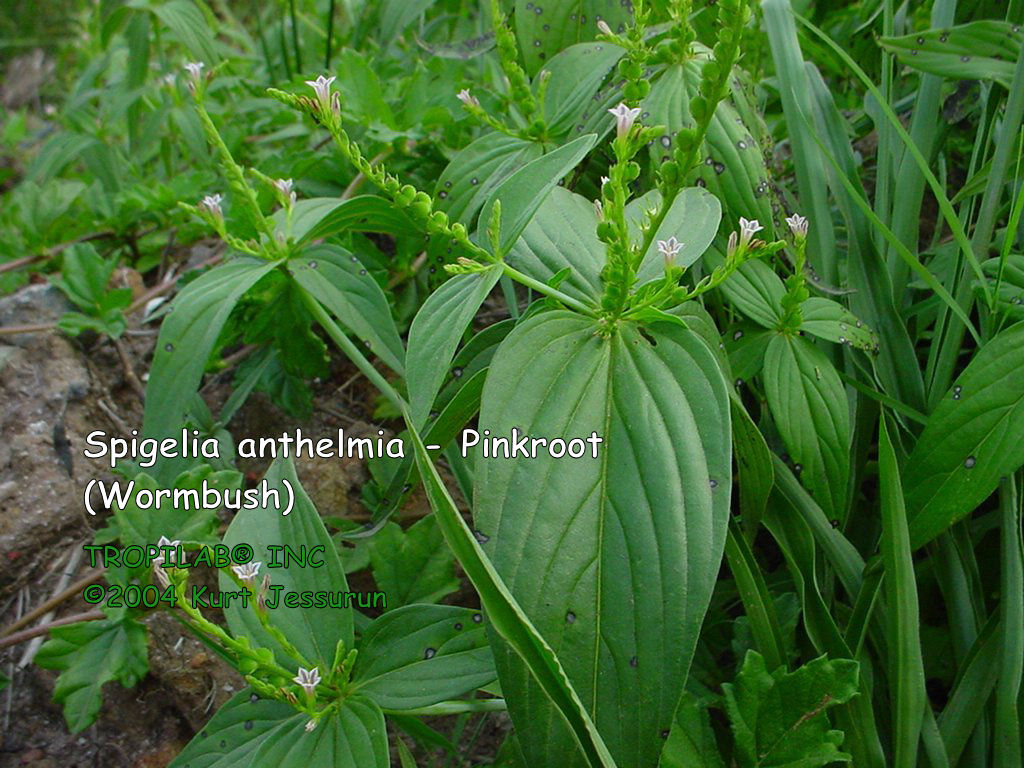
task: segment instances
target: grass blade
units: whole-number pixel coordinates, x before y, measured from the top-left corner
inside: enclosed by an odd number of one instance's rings
[[[879,424],[879,463],[883,533],[881,545],[885,574],[885,588],[888,598],[887,624],[889,641],[889,653],[892,658],[891,680],[894,717],[893,746],[893,768],[913,768],[917,761],[917,750],[926,700],[924,668],[920,641],[919,608],[912,553],[897,459],[888,433],[887,416],[883,411]]]

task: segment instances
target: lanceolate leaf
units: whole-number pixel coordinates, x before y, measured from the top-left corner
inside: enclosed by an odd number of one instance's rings
[[[397,373],[403,374],[405,350],[394,323],[386,297],[380,287],[354,255],[336,246],[324,245],[306,249],[301,256],[289,260],[288,269],[302,288],[311,294],[347,328],[354,332],[378,357]]]
[[[946,29],[934,29],[900,37],[887,37],[879,40],[880,47],[895,54],[901,63],[917,70],[942,76],[953,80],[976,79],[993,79],[1008,88],[1013,76],[1015,63],[1021,54],[1024,33],[1018,25],[996,20],[980,20]]]
[[[916,764],[923,712],[928,705],[925,687],[925,672],[921,647],[918,593],[903,494],[896,454],[889,436],[888,415],[883,412],[879,429],[879,458],[882,517],[882,556],[885,569],[884,584],[888,600],[886,615],[889,644],[896,662],[892,667],[892,700],[895,723],[893,753],[893,768],[913,768]]]
[[[844,518],[850,458],[850,419],[845,390],[833,366],[823,353],[804,339],[779,334],[769,343],[764,362],[764,378],[765,392],[771,412],[799,477],[817,502],[831,518]]]
[[[496,201],[500,201],[501,208],[500,225],[500,253],[496,256],[503,256],[513,246],[537,211],[560,180],[580,163],[596,142],[597,135],[587,134],[568,143],[520,168],[500,184],[484,205],[480,215],[478,239],[482,242],[488,239],[482,234],[491,221],[491,212]]]
[[[273,733],[286,727],[290,720],[299,720],[300,715],[285,702],[260,698],[252,689],[246,688],[224,704],[170,765],[170,768],[246,768],[252,765],[252,755]]]
[[[407,356],[408,370],[407,381],[413,419],[418,428],[422,428],[448,371],[452,358],[467,327],[502,274],[502,266],[496,265],[484,271],[452,277],[432,294],[422,306],[413,321],[410,330]]]
[[[623,32],[632,15],[631,4],[615,0],[515,0],[515,30],[521,46],[527,69],[531,74],[538,71],[558,53],[576,43],[594,40],[598,32],[597,21],[604,20],[614,30]]]
[[[1024,361],[1024,323],[1018,323],[999,334],[980,350],[933,412],[906,464],[904,487],[912,546],[917,549],[973,510],[995,490],[1000,478],[1011,473],[1024,464],[1024,377],[1021,372]]]
[[[479,595],[491,626],[520,656],[541,688],[548,701],[552,702],[571,729],[591,768],[617,768],[615,763],[580,698],[568,679],[561,663],[548,644],[527,617],[498,574],[448,493],[412,421],[411,415],[406,411],[405,416],[428,498],[447,541]]]
[[[664,272],[664,260],[657,248],[657,241],[675,237],[682,245],[674,263],[680,267],[689,267],[705,252],[716,236],[721,218],[721,205],[718,199],[699,186],[682,190],[676,195],[666,216],[659,228],[644,256],[637,277],[640,283],[659,278]],[[630,202],[626,212],[630,226],[632,239],[639,244],[645,211],[660,206],[661,195],[655,190]]]
[[[353,686],[387,710],[410,710],[461,697],[495,680],[493,658],[486,636],[483,614],[477,610],[452,606],[428,605],[412,605],[394,610],[375,620],[363,635],[353,676]]]
[[[540,145],[493,131],[484,135],[460,151],[449,164],[438,180],[435,195],[439,201],[439,208],[447,212],[451,218],[469,226],[474,217],[497,186],[516,170],[543,153]]]
[[[600,273],[605,261],[604,246],[596,236],[597,221],[593,203],[582,196],[560,187],[556,187],[525,229],[521,237],[505,259],[510,265],[536,279],[546,282],[567,265],[571,271],[558,289],[574,298],[589,299],[602,295]]]
[[[224,543],[232,547],[241,543],[250,544],[254,550],[253,560],[261,562],[260,580],[268,573],[272,587],[284,587],[276,593],[279,601],[274,608],[268,608],[269,619],[303,654],[307,663],[327,670],[333,662],[338,641],[344,642],[346,648],[353,647],[353,612],[351,607],[293,607],[285,604],[288,592],[316,592],[343,593],[347,591],[347,581],[334,543],[327,532],[317,511],[301,487],[290,459],[280,459],[270,466],[265,478],[267,487],[279,491],[282,510],[272,507],[239,510],[224,536]],[[236,635],[247,634],[257,644],[277,650],[281,647],[262,627],[252,607],[242,607],[239,601],[232,601],[225,611],[229,626]],[[317,567],[292,562],[286,567],[269,567],[271,563],[283,564],[284,558],[280,551],[275,555],[268,549],[269,545],[279,546],[286,544],[296,552],[321,547],[315,557],[324,564]],[[219,577],[221,590],[230,591],[238,589],[233,581],[222,572]],[[288,498],[286,482],[294,493],[294,507],[286,517],[282,513]],[[297,663],[287,659],[282,650],[279,655],[280,663],[294,667]]]
[[[298,201],[293,210],[291,236],[300,244],[328,237],[350,229],[363,232],[407,232],[413,225],[405,213],[383,198],[367,195],[344,200],[337,198],[311,198]],[[274,216],[279,229],[283,231],[285,217],[283,209]]]
[[[607,43],[596,42],[570,46],[545,64],[544,71],[551,73],[545,97],[545,114],[551,133],[558,134],[579,135],[593,111],[601,106],[595,101],[595,97],[609,73],[625,52],[621,47]],[[610,129],[614,121],[605,120],[606,126]]]
[[[319,722],[314,730],[307,732],[308,715],[297,714],[269,734],[253,755],[250,766],[279,766],[294,765],[306,768],[389,768],[389,758],[387,732],[382,712],[374,702],[361,696],[351,696],[344,699],[340,707]]]
[[[533,437],[586,437],[595,431],[603,438],[599,458],[555,459],[543,453],[536,458],[478,460],[474,488],[475,520],[498,571],[560,660],[620,767],[655,765],[682,691],[723,551],[731,485],[730,417],[726,386],[715,358],[700,337],[675,323],[654,323],[642,334],[631,324],[621,324],[610,339],[600,337],[596,322],[561,310],[534,315],[511,332],[492,362],[481,408],[480,427],[504,437],[514,428]],[[528,764],[573,766],[573,740],[523,664],[505,644],[496,647],[497,669]]]
[[[189,400],[197,390],[207,363],[223,327],[238,300],[261,278],[275,267],[275,263],[249,258],[238,258],[212,269],[185,287],[177,297],[163,323],[154,353],[147,390],[155,396],[147,397],[142,430],[147,437],[160,439],[169,436],[180,427]],[[162,482],[171,483],[188,462],[165,459],[157,464],[153,474]]]
[[[800,330],[820,338],[836,343],[848,345],[872,354],[878,346],[878,338],[864,323],[839,303],[822,297],[811,297],[801,304],[802,321]]]

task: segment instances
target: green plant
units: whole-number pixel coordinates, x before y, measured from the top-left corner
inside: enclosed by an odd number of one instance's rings
[[[118,18],[137,79],[148,25],[159,19],[196,58],[158,115],[175,115],[160,154],[169,178],[179,142],[212,148],[220,180],[204,167],[188,178],[189,202],[147,206],[157,225],[217,233],[224,260],[184,282],[163,320],[150,371],[142,433],[160,440],[190,427],[223,446],[221,463],[162,459],[144,474],[122,468],[143,489],[241,488],[229,423],[246,398],[259,389],[299,415],[315,409],[311,379],[328,376],[332,350],[344,356],[376,391],[375,411],[411,450],[371,461],[365,526],[316,513],[287,460],[271,465],[269,486],[296,489],[297,508],[286,518],[269,506],[239,511],[221,537],[213,510],[163,516],[120,504],[97,541],[144,546],[163,536],[188,548],[252,542],[262,564],[279,544],[324,548],[324,569],[221,568],[221,589],[251,588],[259,599],[225,607],[226,628],[179,596],[194,584],[186,568],[108,570],[110,586],[175,586],[174,613],[245,676],[251,687],[227,704],[173,765],[388,765],[387,717],[402,766],[430,760],[436,746],[457,766],[458,748],[417,717],[508,711],[514,728],[498,764],[618,766],[1020,766],[1024,583],[1019,486],[1024,458],[1022,183],[1024,84],[1020,3],[973,9],[998,18],[957,22],[968,11],[949,0],[897,9],[891,1],[813,11],[788,0],[647,3],[438,1],[434,3],[288,3],[254,15],[259,44],[236,32],[246,65],[180,3]],[[55,631],[39,662],[62,671],[57,693],[73,729],[94,719],[104,680],[133,684],[145,670],[144,630],[135,608]],[[60,326],[120,335],[127,301],[106,287],[118,257],[81,244],[64,249],[58,284],[84,311]],[[395,603],[373,620],[358,607],[265,609],[270,587],[345,591],[348,573],[367,569]],[[468,426],[484,436],[601,437],[599,452],[577,458],[467,455],[458,436]],[[54,139],[35,161],[61,204],[18,235],[52,258],[53,224],[79,203],[86,182],[59,176],[70,151]],[[244,344],[233,394],[215,418],[197,393],[209,366]],[[433,515],[404,529],[395,515],[422,484]],[[459,590],[456,561],[479,597],[481,610],[434,604]],[[32,174],[10,197],[27,211],[44,189]],[[304,74],[322,48],[331,76]],[[114,242],[136,230],[114,215]],[[232,118],[238,93],[258,102]],[[259,125],[281,144],[251,142]],[[313,10],[329,12],[321,41]]]

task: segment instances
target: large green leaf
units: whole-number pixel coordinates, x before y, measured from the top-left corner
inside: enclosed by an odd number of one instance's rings
[[[880,38],[879,45],[884,49],[895,54],[901,63],[919,71],[939,75],[953,80],[976,79],[993,79],[1008,88],[1013,77],[1015,63],[1021,54],[1024,33],[1019,25],[997,20],[979,20],[946,29],[935,29],[903,36]]]
[[[765,356],[763,375],[766,395],[771,412],[794,465],[802,481],[822,509],[833,518],[844,518],[850,461],[850,415],[845,390],[833,365],[821,351],[802,338],[779,334],[770,341]]]
[[[557,54],[574,44],[594,40],[598,32],[597,21],[602,20],[621,33],[632,17],[632,5],[618,0],[515,0],[515,30],[521,46],[527,69],[531,74],[536,72]]]
[[[580,163],[597,141],[596,134],[586,134],[519,168],[497,187],[482,208],[479,221],[480,232],[477,236],[481,242],[490,242],[482,232],[490,225],[491,213],[496,202],[500,200],[500,252],[495,256],[504,256],[516,242],[538,210],[561,179]]]
[[[197,4],[191,0],[160,0],[156,2],[144,2],[138,0],[130,4],[134,7],[146,8],[154,13],[162,22],[168,26],[193,57],[206,63],[209,68],[220,60],[216,52],[216,43],[209,24]]]
[[[291,237],[301,244],[328,237],[346,231],[401,233],[409,231],[414,225],[406,214],[384,198],[378,196],[366,195],[343,200],[338,198],[312,198],[300,200],[295,204],[292,215]],[[273,216],[279,229],[284,230],[285,214],[283,208]]]
[[[288,269],[302,288],[318,300],[344,326],[356,334],[370,350],[397,373],[403,374],[405,350],[391,314],[387,299],[379,285],[354,255],[337,246],[323,245],[306,249],[301,256],[289,260]]]
[[[995,490],[1000,478],[1009,475],[1024,464],[1024,377],[1021,372],[1024,361],[1024,323],[1018,323],[1000,333],[979,351],[929,417],[928,422],[906,464],[904,487],[912,546],[917,549],[973,510]]]
[[[387,734],[382,713],[374,703],[360,696],[347,697],[338,708],[322,719],[312,731],[306,731],[310,716],[297,712],[285,702],[260,699],[251,689],[245,689],[225,704],[168,767],[171,768],[261,768],[265,766],[302,766],[306,768],[385,768],[389,767]]]
[[[605,261],[604,253],[605,247],[596,236],[597,219],[593,203],[585,198],[561,187],[556,187],[522,233],[521,237],[513,246],[506,259],[509,265],[542,282],[546,282],[568,266],[572,271],[559,285],[559,290],[573,297],[585,300],[600,296],[603,290],[600,273]]]
[[[102,704],[102,687],[106,683],[114,680],[127,687],[134,686],[148,671],[147,635],[145,626],[131,618],[124,617],[77,623],[51,629],[51,638],[39,649],[34,662],[44,668],[61,671],[54,689],[54,700],[63,704],[65,720],[71,733],[79,733],[94,722]]]
[[[298,720],[301,716],[285,702],[260,698],[252,689],[246,688],[234,696],[219,709],[207,724],[172,762],[168,768],[247,768],[252,765],[252,755],[275,731],[287,727],[288,722],[293,719]]]
[[[268,574],[271,584],[282,586],[277,607],[268,611],[269,621],[283,633],[305,658],[306,666],[315,665],[325,671],[333,664],[338,642],[343,641],[346,648],[353,648],[353,619],[351,607],[287,607],[283,597],[289,592],[346,592],[348,588],[345,574],[334,543],[325,528],[317,511],[300,485],[291,460],[279,459],[272,464],[264,478],[268,487],[279,491],[283,506],[288,497],[288,485],[294,494],[294,507],[287,516],[273,507],[239,510],[224,535],[224,543],[232,547],[243,542],[251,545],[255,552],[253,559],[262,563],[261,574]],[[238,601],[232,601],[225,611],[229,626],[236,635],[246,634],[258,644],[277,650],[280,662],[294,668],[298,664],[288,660],[280,646],[262,627],[252,607],[242,607]],[[292,560],[286,567],[269,567],[271,562],[283,563],[280,550],[275,558],[267,547],[271,545],[288,545],[293,549],[323,547],[317,556],[324,562],[322,566],[302,565]],[[229,591],[237,589],[233,581],[222,572],[219,576],[221,590]]]
[[[734,758],[739,768],[813,768],[851,760],[850,756],[838,750],[845,734],[840,731],[831,730],[826,709],[845,702],[857,694],[858,664],[853,660],[818,658],[789,674],[783,666],[771,673],[766,669],[763,658],[754,651],[749,651],[734,683],[723,684],[727,707],[736,744]]]
[[[705,252],[715,238],[721,218],[721,205],[718,199],[703,188],[693,187],[680,191],[673,200],[667,213],[645,254],[637,274],[638,281],[642,283],[660,277],[664,272],[664,260],[658,250],[657,241],[675,237],[682,245],[674,265],[681,267],[689,267]],[[646,210],[659,208],[661,196],[657,189],[629,202],[626,212],[630,225],[632,239],[639,245],[642,225]]]
[[[596,103],[595,98],[612,69],[625,52],[621,47],[612,44],[596,42],[570,46],[549,61],[543,69],[551,75],[544,102],[548,131],[554,135],[583,133],[592,115],[602,106]],[[604,123],[608,130],[613,124],[605,112]]]
[[[159,439],[170,436],[181,427],[188,403],[197,390],[209,357],[232,310],[243,294],[275,267],[275,263],[249,258],[238,258],[214,268],[186,286],[177,296],[163,322],[153,357],[147,390],[153,396],[147,397],[143,421],[143,432],[148,437]],[[159,462],[153,473],[161,482],[170,483],[187,466],[187,461],[165,459]]]
[[[551,311],[528,318],[509,335],[492,362],[481,406],[480,428],[505,437],[515,428],[534,437],[586,437],[595,431],[604,438],[599,458],[554,459],[545,453],[535,458],[477,460],[474,490],[475,521],[495,566],[529,617],[555,651],[620,767],[655,765],[683,687],[722,556],[731,490],[731,444],[728,394],[717,361],[699,336],[675,323],[656,323],[641,332],[633,324],[621,324],[610,338],[603,338],[595,321],[564,311]],[[529,765],[579,765],[570,735],[523,665],[504,643],[497,644],[495,664]]]
[[[422,428],[445,378],[460,340],[479,308],[501,276],[503,267],[497,264],[484,271],[454,276],[434,292],[420,308],[410,327],[407,357],[407,379],[412,415],[417,428]]]
[[[493,131],[482,136],[460,151],[451,161],[438,180],[434,193],[439,202],[438,207],[448,213],[451,218],[469,226],[477,213],[491,194],[511,173],[542,154],[541,145]]]
[[[411,605],[387,613],[373,622],[362,637],[353,678],[354,688],[386,710],[410,710],[461,697],[495,680],[493,657],[487,639],[482,612],[453,606]]]
[[[591,768],[617,768],[615,763],[580,698],[570,682],[559,659],[525,614],[485,554],[480,543],[463,518],[443,483],[423,442],[413,424],[411,416],[407,411],[404,415],[415,451],[417,463],[430,502],[446,540],[479,595],[488,620],[496,633],[508,643],[523,660],[545,695],[565,720]]]
[[[253,768],[268,766],[301,766],[305,768],[388,768],[390,765],[386,727],[381,709],[373,702],[361,696],[345,697],[339,708],[320,721],[313,731],[305,730],[310,718],[304,714],[294,716],[270,733],[255,752],[249,765]]]

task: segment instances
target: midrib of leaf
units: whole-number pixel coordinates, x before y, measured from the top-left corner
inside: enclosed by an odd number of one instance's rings
[[[826,693],[815,708],[805,712],[791,725],[765,750],[757,755],[759,764],[765,759],[769,757],[785,740],[789,736],[795,732],[805,723],[809,721],[819,714],[823,712],[832,698],[831,694]]]
[[[592,661],[592,717],[595,723],[599,722],[597,709],[598,703],[598,683],[600,660],[602,606],[603,593],[602,582],[604,543],[604,526],[607,501],[608,458],[610,451],[610,444],[606,442],[602,454],[599,486],[600,492],[598,506],[598,534],[597,539],[599,551],[597,561],[596,584],[596,630],[594,634],[594,641]],[[610,432],[613,395],[612,389],[615,358],[615,343],[606,341],[609,350],[605,392],[606,396],[606,403],[603,426],[603,433],[610,441]]]

